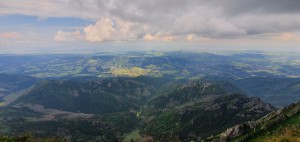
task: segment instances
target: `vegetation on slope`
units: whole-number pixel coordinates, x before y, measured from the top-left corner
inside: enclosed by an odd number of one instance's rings
[[[38,82],[39,81],[35,78],[26,76],[11,74],[1,74],[0,72],[0,106],[4,106],[7,105],[12,102],[20,96],[29,88]]]
[[[29,92],[25,95],[16,100],[12,105],[38,104],[48,108],[50,108],[62,110],[75,112],[92,113],[105,113],[118,112],[128,110],[132,108],[137,109],[142,102],[144,100],[155,91],[155,86],[150,84],[144,84],[133,79],[125,78],[112,78],[110,79],[98,79],[87,81],[78,81],[73,80],[65,81],[50,81],[45,81],[41,83],[35,87]]]
[[[24,134],[26,135],[12,137],[2,136],[0,136],[0,141],[3,142],[68,142],[68,140],[67,139],[57,138],[36,138],[28,134]]]
[[[217,133],[224,130],[228,127],[236,124],[254,119],[257,119],[263,116],[268,112],[273,110],[272,106],[264,103],[256,98],[246,98],[248,97],[232,92],[238,92],[238,90],[228,82],[195,81],[180,86],[176,89],[170,92],[153,97],[141,111],[142,127],[142,133],[153,136],[155,140],[164,141],[193,141],[201,139],[204,137]]]
[[[277,142],[288,141],[295,142],[300,140],[300,102],[289,105],[279,110],[272,112],[264,117],[256,121],[252,121],[242,124],[236,126],[226,130],[226,131],[219,135],[220,139],[218,140],[229,141],[235,141],[266,142],[270,141]]]

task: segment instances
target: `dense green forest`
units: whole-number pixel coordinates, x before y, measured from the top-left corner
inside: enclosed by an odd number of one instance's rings
[[[168,78],[136,77],[137,78],[123,77],[115,78],[99,78],[87,79],[51,80],[41,81],[23,95],[7,106],[3,108],[0,112],[3,130],[0,134],[17,136],[27,132],[38,138],[46,138],[49,136],[63,138],[67,138],[73,141],[84,141],[88,140],[97,141],[120,141],[136,134],[136,140],[150,137],[155,140],[166,141],[177,140],[188,141],[202,139],[211,135],[222,131],[229,127],[249,120],[258,119],[274,109],[270,104],[267,104],[257,98],[249,98],[243,94],[241,90],[233,84],[227,81],[196,80],[192,81],[186,80],[176,80]]]

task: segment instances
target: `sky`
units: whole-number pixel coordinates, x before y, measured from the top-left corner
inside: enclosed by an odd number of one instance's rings
[[[213,48],[225,48],[237,49],[245,48],[249,49],[270,48],[280,48],[284,49],[289,48],[298,48],[300,41],[300,0],[42,0],[38,1],[34,0],[0,0],[0,53],[35,52],[45,52],[60,51],[65,52],[91,50],[99,49],[106,50],[121,50],[126,48],[141,49],[156,49],[165,48],[188,49],[189,47],[198,49]]]

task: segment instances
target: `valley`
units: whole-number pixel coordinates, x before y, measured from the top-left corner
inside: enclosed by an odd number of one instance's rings
[[[295,101],[300,99],[298,94],[299,90],[300,64],[300,59],[297,54],[287,52],[279,55],[275,52],[268,53],[256,51],[241,53],[228,53],[224,52],[214,53],[209,53],[173,52],[166,52],[153,51],[149,52],[136,52],[114,53],[81,54],[69,54],[65,55],[61,54],[47,55],[0,55],[0,73],[25,76],[29,76],[36,79],[56,79],[81,78],[93,78],[98,77],[102,78],[117,77],[133,77],[146,76],[156,78],[167,78],[177,80],[195,80],[199,79],[218,80],[226,80],[231,82],[243,90],[246,95],[258,97],[269,103],[279,107],[287,105]],[[8,88],[0,86],[1,97],[6,96],[10,92],[5,92]],[[21,88],[15,88],[15,92],[23,90]],[[284,99],[280,98],[284,95]]]
[[[151,141],[210,141],[228,128],[241,124],[257,120],[280,108],[300,99],[298,94],[300,78],[297,78],[298,68],[286,68],[285,62],[278,62],[274,56],[267,55],[260,53],[248,53],[228,55],[201,53],[183,53],[173,52],[161,53],[156,55],[138,52],[121,55],[72,55],[62,56],[58,55],[46,56],[36,62],[30,62],[29,58],[42,58],[37,55],[18,56],[6,55],[0,55],[11,59],[11,61],[3,62],[2,67],[7,66],[4,70],[0,70],[1,74],[0,84],[3,104],[0,110],[1,135],[20,136],[28,133],[35,137],[45,139],[54,139],[72,141]],[[27,64],[22,68],[16,68],[22,64]],[[297,124],[296,116],[291,119]],[[263,62],[268,62],[272,68]],[[33,65],[36,70],[30,69]],[[27,62],[23,62],[25,57]]]

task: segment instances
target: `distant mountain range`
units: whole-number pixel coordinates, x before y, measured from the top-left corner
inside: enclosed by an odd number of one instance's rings
[[[267,102],[277,106],[284,106],[300,99],[298,94],[300,78],[300,59],[298,55],[290,54],[281,54],[257,52],[251,52],[231,54],[219,53],[220,54],[202,53],[180,52],[158,52],[153,51],[149,52],[107,53],[100,53],[92,55],[52,54],[54,55],[0,55],[0,73],[35,77],[41,79],[54,79],[85,78],[90,78],[99,77],[103,78],[112,77],[132,77],[145,76],[159,78],[171,78],[177,80],[185,79],[190,80],[204,79],[211,80],[226,80],[232,82],[243,90],[246,95],[258,97]]]

